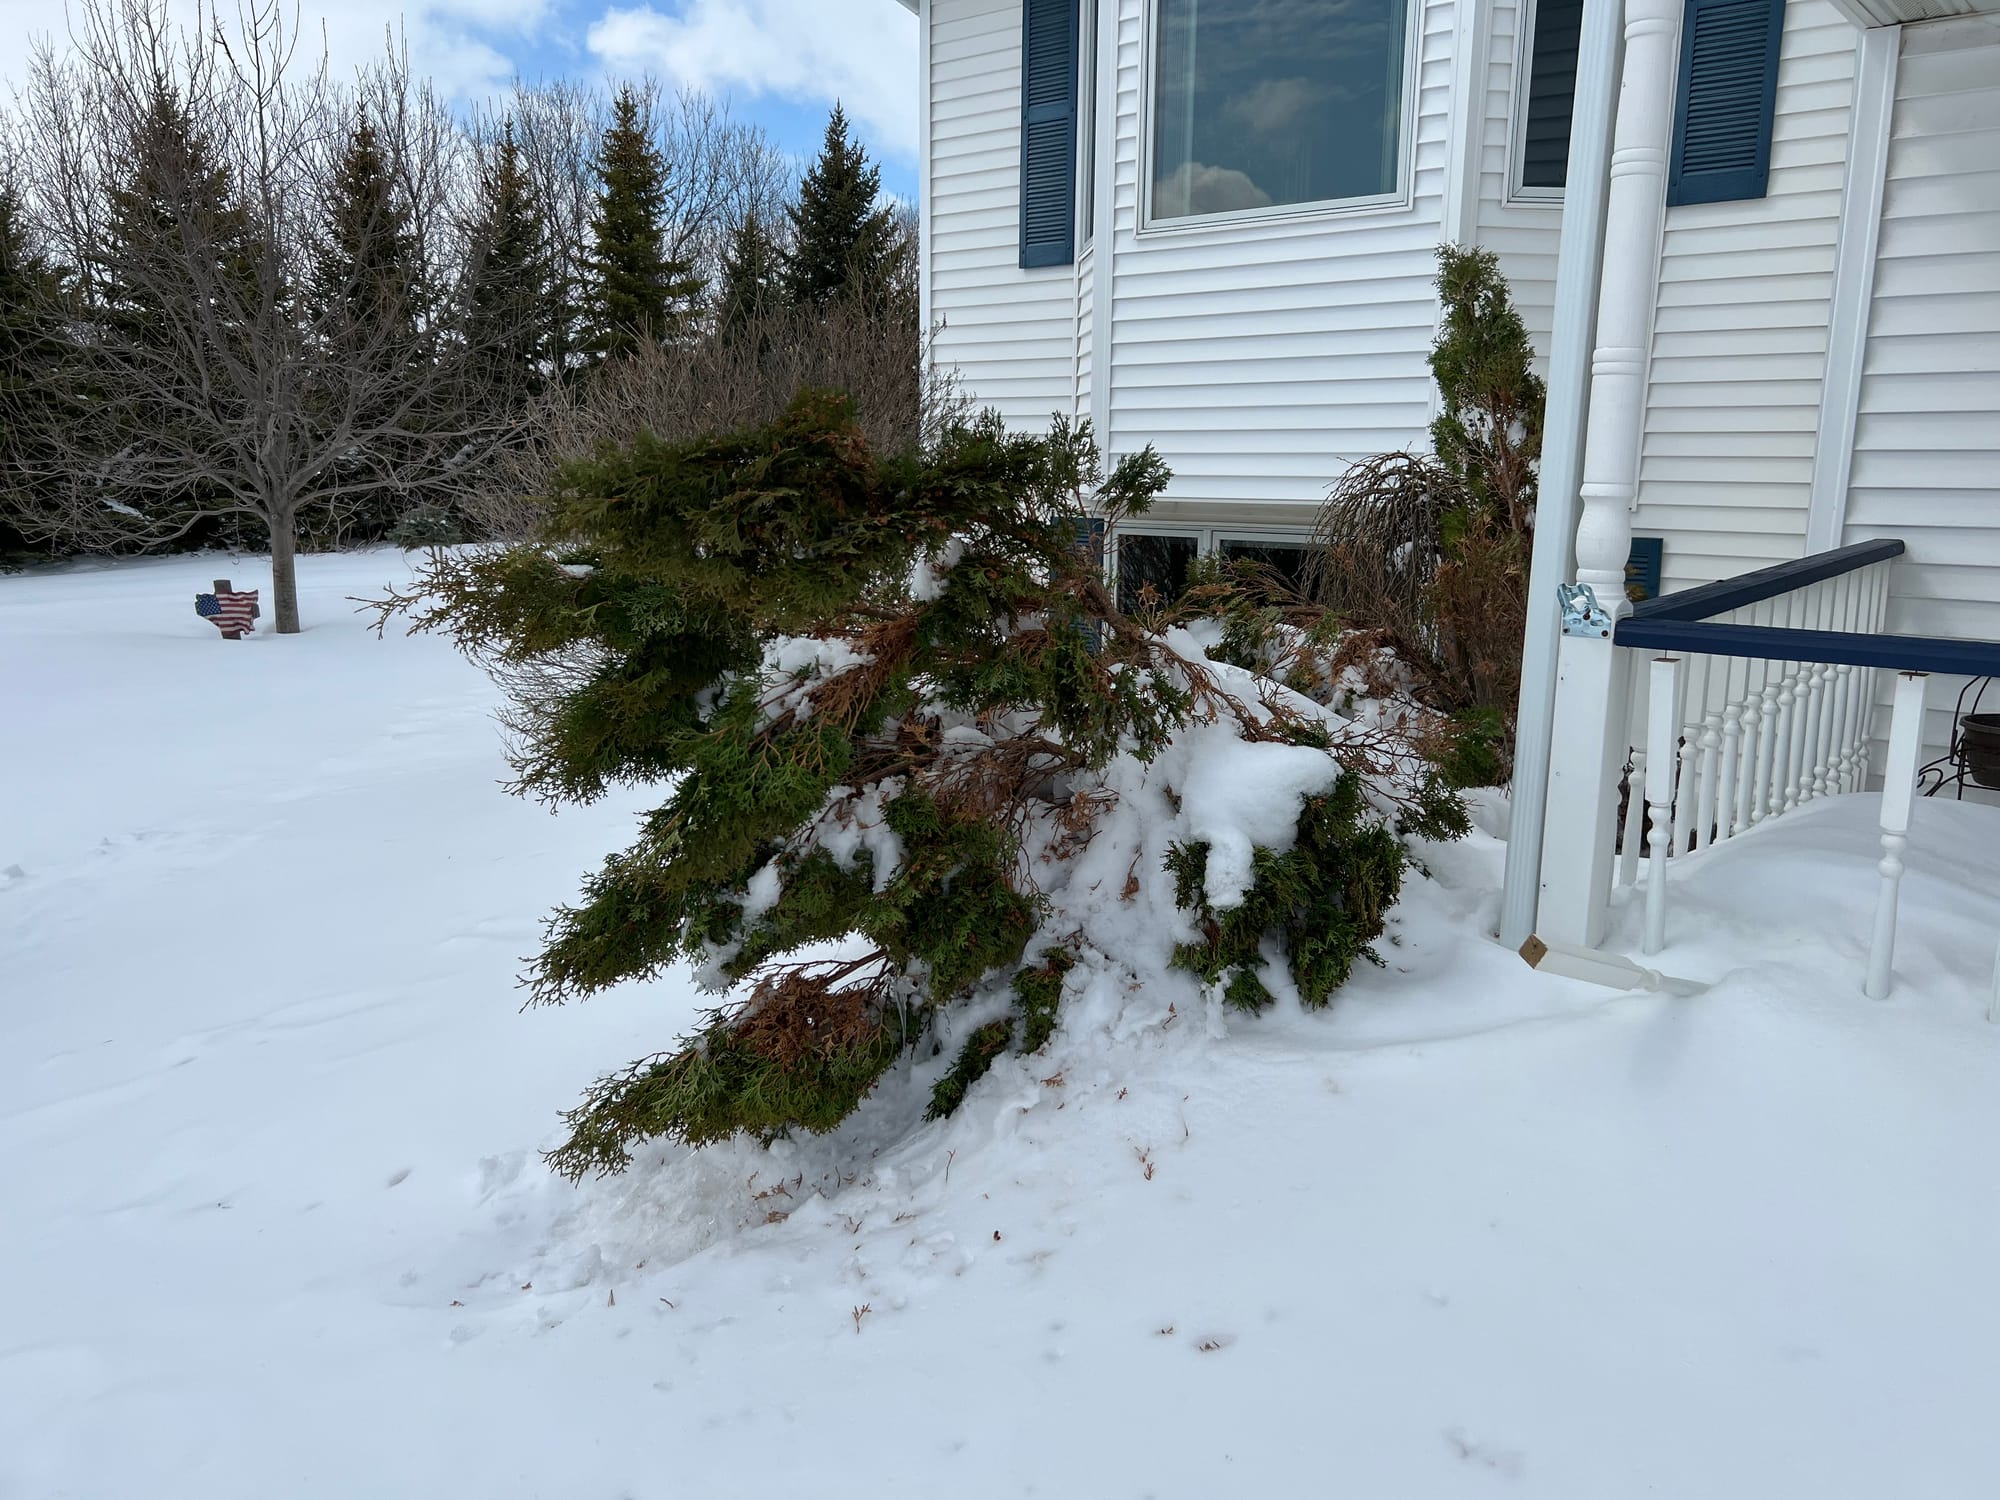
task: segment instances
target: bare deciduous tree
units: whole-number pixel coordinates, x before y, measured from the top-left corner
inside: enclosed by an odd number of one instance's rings
[[[34,60],[25,99],[28,132],[43,163],[37,204],[55,239],[73,244],[83,273],[75,299],[50,314],[69,352],[68,394],[45,480],[58,497],[39,524],[77,545],[170,540],[217,516],[251,516],[270,534],[273,618],[280,634],[299,629],[295,558],[302,521],[339,526],[344,515],[462,468],[486,440],[493,415],[478,397],[479,354],[457,333],[461,258],[431,246],[417,260],[435,281],[326,295],[326,266],[313,262],[335,207],[345,142],[364,111],[401,200],[398,213],[356,216],[342,247],[359,279],[374,256],[368,238],[447,220],[429,209],[451,179],[441,115],[394,55],[365,80],[358,99],[341,97],[320,58],[302,52],[280,0],[249,0],[231,23],[204,5],[191,28],[174,29],[155,0],[84,0],[70,58],[44,47]]]

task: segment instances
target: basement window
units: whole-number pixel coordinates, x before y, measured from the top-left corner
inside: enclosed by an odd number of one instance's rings
[[[1200,536],[1127,532],[1118,536],[1116,585],[1117,603],[1121,612],[1129,615],[1174,602],[1186,589],[1191,571],[1201,549]]]
[[[1400,194],[1405,143],[1412,6],[1403,0],[1156,0],[1153,45],[1149,218],[1156,223],[1217,216],[1268,214],[1314,206],[1392,200]]]

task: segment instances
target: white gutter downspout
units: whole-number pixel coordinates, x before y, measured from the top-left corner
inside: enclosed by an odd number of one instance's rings
[[[1511,817],[1500,924],[1500,941],[1517,950],[1536,926],[1556,680],[1560,617],[1556,592],[1571,576],[1589,388],[1589,371],[1601,277],[1605,209],[1618,87],[1622,25],[1621,0],[1584,0],[1561,230],[1549,360],[1548,391],[1516,735]]]

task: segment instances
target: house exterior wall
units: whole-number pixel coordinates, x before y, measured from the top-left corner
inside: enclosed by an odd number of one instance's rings
[[[1890,628],[1900,633],[2000,639],[2000,18],[1905,27],[1890,132],[1880,228],[1846,509],[1846,541],[1900,536],[1910,549],[1899,565]]]
[[[1897,70],[1845,509],[1844,542],[1900,537],[1909,549],[1893,570],[1889,629],[1898,634],[2000,640],[2000,19],[1988,17],[1904,27]],[[1963,679],[1939,678],[1928,684],[1924,758],[1943,753],[1952,733],[1952,709]],[[1878,733],[1887,732],[1886,683],[1877,717]]]
[[[1221,507],[1254,506],[1263,522],[1306,524],[1331,480],[1351,458],[1423,442],[1432,391],[1424,361],[1435,329],[1434,256],[1442,215],[1452,13],[1448,0],[1424,2],[1417,26],[1409,206],[1185,228],[1145,229],[1140,224],[1146,6],[1142,0],[1118,0],[1109,447],[1120,453],[1154,442],[1175,472],[1159,519],[1196,519]]]
[[[1475,169],[1477,173],[1476,241],[1495,252],[1539,357],[1546,361],[1552,320],[1561,220],[1561,199],[1526,195],[1516,187],[1519,170],[1518,134],[1524,101],[1521,92],[1523,58],[1532,20],[1532,0],[1494,0],[1490,7]]]
[[[1145,0],[1102,0],[1110,86],[1099,99],[1109,206],[1074,268],[1019,269],[1020,0],[926,0],[928,144],[925,279],[937,361],[956,370],[965,392],[1018,426],[1043,428],[1051,412],[1100,417],[1100,440],[1113,456],[1153,442],[1176,475],[1155,516],[1161,523],[1306,527],[1328,484],[1352,457],[1423,443],[1433,404],[1426,359],[1435,328],[1434,253],[1442,232],[1453,0],[1416,0],[1407,203],[1396,206],[1177,228],[1142,228],[1140,177],[1146,119],[1142,67],[1150,9]]]
[[[925,111],[928,157],[924,269],[929,315],[936,330],[933,357],[941,367],[956,370],[966,392],[1016,426],[1042,430],[1055,409],[1074,414],[1078,370],[1078,273],[1075,267],[1020,269],[1021,0],[928,0]]]
[[[1860,31],[1826,0],[1794,0],[1787,8],[1780,61],[1768,192],[1762,199],[1670,207],[1667,214],[1654,326],[1634,534],[1664,538],[1664,588],[1690,587],[1803,554],[1813,480]]]

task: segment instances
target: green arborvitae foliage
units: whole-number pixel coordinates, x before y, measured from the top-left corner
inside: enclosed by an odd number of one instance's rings
[[[948,432],[931,452],[880,459],[867,448],[846,397],[807,392],[774,424],[679,444],[648,437],[569,469],[552,497],[546,534],[529,546],[433,559],[418,624],[447,630],[512,689],[520,788],[558,800],[588,801],[618,783],[670,785],[633,847],[612,857],[554,922],[530,979],[538,1001],[568,1001],[685,959],[752,987],[752,999],[678,1052],[606,1083],[572,1119],[574,1137],[551,1158],[571,1174],[617,1166],[630,1142],[655,1133],[695,1142],[735,1130],[824,1129],[848,1113],[895,1047],[924,1033],[930,1016],[990,974],[1016,968],[1044,909],[1024,867],[1019,818],[1054,771],[1086,772],[1123,753],[1154,754],[1186,717],[1193,695],[1162,645],[1123,620],[1074,537],[1087,505],[1117,517],[1142,512],[1167,476],[1149,449],[1103,476],[1088,431],[1060,423],[1047,439],[1006,433],[993,418]],[[899,852],[892,869],[835,838],[863,806]],[[861,945],[858,966],[801,962],[798,950],[838,938]],[[913,566],[948,555],[952,566],[926,598],[909,593]],[[1027,728],[983,742],[971,729],[1012,713]],[[1085,642],[1094,621],[1107,641],[1094,653]],[[795,1039],[842,1037],[831,1052]]]
[[[869,449],[846,397],[808,391],[770,425],[676,444],[648,436],[566,469],[550,498],[544,534],[510,549],[436,555],[403,605],[491,669],[509,693],[519,789],[558,801],[588,801],[621,784],[660,787],[661,802],[552,923],[528,979],[535,1002],[569,1002],[684,961],[744,997],[675,1049],[604,1080],[575,1112],[551,1164],[571,1176],[620,1168],[636,1143],[656,1135],[697,1144],[730,1135],[830,1130],[854,1109],[900,1050],[923,1041],[944,1009],[1011,981],[1018,1013],[981,1031],[933,1103],[945,1112],[1015,1034],[1031,1052],[1049,1043],[1082,932],[1033,947],[1056,911],[1036,880],[1089,844],[1096,816],[1192,720],[1232,723],[1243,737],[1339,752],[1321,720],[1235,697],[1221,674],[1120,612],[1078,531],[1090,514],[1119,521],[1143,513],[1168,477],[1150,448],[1103,472],[1088,428],[1057,419],[1046,438],[1007,433],[993,416],[946,430],[929,449],[882,458]],[[1223,913],[1230,944],[1196,971],[1226,983],[1267,931],[1289,941],[1301,989],[1323,999],[1379,927],[1402,867],[1399,840],[1360,802],[1361,775],[1342,775],[1338,790],[1306,808],[1297,851],[1263,859],[1251,914]]]
[[[857,1106],[906,1044],[893,1011],[880,1012],[865,1026],[821,1039],[810,1036],[816,1016],[795,1005],[782,1018],[797,1036],[718,1015],[677,1052],[643,1060],[622,1073],[600,1080],[577,1108],[562,1116],[573,1134],[552,1158],[571,1177],[621,1170],[629,1161],[629,1147],[637,1141],[664,1135],[694,1145],[710,1144],[744,1132],[768,1141],[795,1129],[822,1132],[832,1129]]]
[[[976,1028],[968,1038],[951,1067],[935,1086],[926,1116],[930,1120],[946,1119],[960,1107],[971,1087],[988,1072],[999,1057],[1004,1054],[1012,1039],[1013,1022],[1000,1018]]]
[[[1053,1036],[1057,1027],[1065,979],[1075,962],[1074,954],[1060,948],[1040,965],[1022,970],[1013,979],[1013,988],[1021,1009],[1023,1021],[1023,1052],[1038,1053]]]
[[[638,94],[626,86],[613,98],[612,119],[601,138],[596,165],[600,183],[588,263],[592,352],[601,358],[621,356],[646,340],[669,341],[681,333],[702,285],[689,263],[673,258],[666,249],[667,166],[651,137],[649,120]]]
[[[1254,851],[1252,886],[1240,903],[1218,911],[1204,894],[1209,846],[1199,843],[1176,844],[1167,859],[1179,905],[1195,914],[1202,937],[1177,949],[1174,964],[1221,988],[1226,1002],[1239,1009],[1258,1011],[1273,1001],[1262,973],[1268,944],[1284,952],[1292,981],[1306,1008],[1324,1007],[1358,960],[1378,961],[1371,943],[1384,931],[1385,914],[1399,892],[1407,858],[1395,828],[1368,817],[1361,777],[1344,776],[1329,793],[1308,798],[1297,822],[1295,845],[1283,854],[1260,847]],[[1462,836],[1464,809],[1440,783],[1424,787],[1404,819],[1404,831],[1435,837]]]
[[[843,110],[837,104],[828,121],[821,151],[801,181],[797,201],[788,207],[793,243],[786,261],[785,284],[790,301],[796,306],[821,306],[854,287],[872,293],[888,284],[896,251],[888,210],[878,205],[881,173],[852,135]]]
[[[43,487],[57,452],[51,443],[61,418],[57,395],[62,356],[59,344],[49,336],[50,318],[59,315],[65,279],[32,242],[23,223],[19,198],[12,184],[0,180],[0,568],[14,558],[32,555],[35,519],[47,501]]]
[[[502,403],[510,407],[540,392],[551,374],[558,336],[551,317],[555,271],[543,214],[527,175],[511,120],[504,123],[480,178],[478,207],[468,236],[475,259],[466,313],[468,346],[480,352],[479,364],[492,374]]]
[[[779,309],[785,299],[785,260],[783,249],[754,210],[734,226],[725,249],[716,311],[718,330],[726,337],[737,334],[743,327]]]
[[[1446,245],[1438,250],[1441,323],[1429,363],[1440,394],[1440,410],[1431,427],[1432,447],[1439,461],[1462,480],[1478,520],[1490,532],[1525,534],[1531,527],[1536,496],[1535,473],[1540,453],[1546,396],[1545,382],[1532,372],[1533,347],[1491,249]]]

